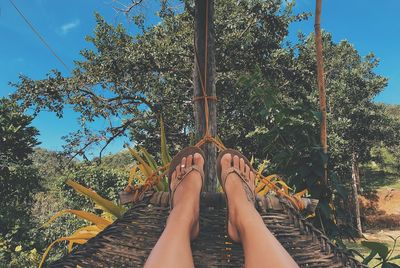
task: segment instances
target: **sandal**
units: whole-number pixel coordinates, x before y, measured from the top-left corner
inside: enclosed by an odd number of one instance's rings
[[[181,162],[182,158],[187,157],[196,153],[198,153],[205,159],[204,153],[201,149],[197,147],[191,146],[192,147],[187,147],[182,150],[176,155],[174,157],[170,164],[168,173],[169,195],[170,210],[174,209],[173,208],[173,198],[176,190],[180,184],[184,179],[187,175],[193,171],[195,171],[199,172],[202,180],[202,186],[200,191],[202,191],[204,183],[204,173],[203,169],[196,165],[192,165],[191,167],[187,169],[183,166],[180,167],[184,169],[184,170],[177,178],[179,182],[178,182],[174,188],[175,189],[171,189],[172,175],[178,165],[181,165]]]
[[[241,180],[244,189],[247,197],[248,201],[255,205],[256,198],[254,190],[251,189],[256,187],[251,187],[249,179],[237,168],[233,167],[233,157],[236,156],[243,159],[246,165],[250,167],[250,171],[254,171],[251,165],[249,160],[238,151],[233,149],[227,149],[222,151],[221,151],[217,159],[217,171],[219,181],[224,191],[226,199],[227,206],[226,225],[228,235],[231,240],[237,243],[240,243],[240,235],[236,229],[237,234],[235,235],[237,238],[230,237],[228,232],[229,214],[228,197],[226,193],[225,186],[228,175],[235,173],[238,175]],[[221,158],[226,154],[231,154],[232,158],[231,167],[225,170],[222,175]]]

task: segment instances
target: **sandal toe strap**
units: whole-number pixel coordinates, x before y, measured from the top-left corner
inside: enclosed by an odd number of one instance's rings
[[[204,173],[203,169],[196,165],[192,165],[191,167],[185,169],[184,173],[177,177],[178,182],[174,188],[175,189],[170,189],[169,201],[170,203],[170,208],[172,211],[173,205],[173,198],[176,190],[181,183],[187,176],[189,174],[193,171],[195,171],[199,172],[202,182],[202,187],[200,188],[203,188],[204,180]]]
[[[250,187],[249,181],[245,176],[245,174],[243,173],[238,169],[234,167],[230,167],[222,172],[221,177],[224,184],[223,187],[225,190],[225,186],[228,175],[232,174],[233,173],[237,174],[240,178],[248,200],[249,201],[254,204],[255,202],[255,196],[254,191],[251,190],[251,185]]]

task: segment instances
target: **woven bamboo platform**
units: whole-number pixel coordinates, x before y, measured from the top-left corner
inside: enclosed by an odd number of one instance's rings
[[[78,247],[65,257],[51,264],[50,267],[90,267],[142,267],[148,256],[163,230],[169,211],[167,193],[148,193],[143,200],[135,204],[124,214],[123,218],[118,220],[85,244]],[[366,267],[353,258],[349,256],[332,244],[327,237],[300,216],[298,212],[287,202],[279,199],[278,204],[274,204],[265,200],[259,204],[259,210],[266,225],[301,267]],[[207,194],[203,193],[200,214],[200,223],[201,229],[200,236],[191,244],[196,267],[242,267],[244,262],[242,249],[240,245],[231,243],[225,234],[226,208],[223,194]],[[268,267],[267,264],[260,264],[260,267]]]

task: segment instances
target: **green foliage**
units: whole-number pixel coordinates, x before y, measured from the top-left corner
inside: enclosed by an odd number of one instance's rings
[[[42,184],[45,189],[51,191],[58,191],[57,186],[58,180],[62,175],[67,168],[72,166],[77,163],[75,160],[71,160],[68,156],[60,152],[51,151],[38,147],[36,147],[30,157],[32,162],[32,166],[38,170],[39,175],[43,180]]]
[[[133,161],[132,157],[128,150],[122,150],[122,151],[102,157],[101,159],[95,158],[94,157],[93,162],[100,162],[100,165],[106,169],[108,168],[111,169],[116,169],[121,171],[125,171],[129,170],[129,166],[132,165],[132,161]]]
[[[390,250],[388,246],[388,245],[384,243],[371,241],[362,241],[361,243],[362,245],[370,250],[370,252],[368,256],[364,257],[361,255],[363,258],[363,264],[367,264],[371,262],[374,258],[378,260],[379,262],[378,264],[373,267],[378,267],[380,264],[382,268],[391,268],[400,267],[400,266],[390,261],[392,261],[400,259],[400,255],[392,256],[393,253],[396,247],[397,240],[400,238],[400,236],[399,236],[395,238],[391,236],[389,236],[393,241],[393,246]],[[380,257],[375,257],[378,255]]]
[[[32,224],[30,209],[33,203],[34,194],[41,189],[41,180],[36,169],[30,166],[31,162],[29,156],[33,151],[33,147],[38,144],[36,136],[38,132],[34,127],[30,126],[32,117],[23,114],[23,109],[14,102],[3,98],[0,101],[0,174],[0,215],[0,235],[2,246],[0,249],[1,262],[7,263],[11,261],[11,258],[14,253],[14,248],[20,245],[31,246],[34,244],[30,239]]]
[[[356,154],[360,165],[371,160],[370,149],[381,142],[396,149],[396,126],[381,106],[373,102],[374,97],[387,85],[387,79],[373,72],[379,61],[371,54],[363,58],[347,40],[335,43],[329,34],[324,34],[324,49],[328,106],[329,158],[321,152],[319,141],[319,112],[316,85],[314,37],[300,36],[298,45],[283,44],[291,22],[307,18],[305,14],[292,14],[293,5],[279,1],[241,1],[221,0],[215,2],[215,21],[218,110],[218,135],[227,147],[237,147],[247,154],[252,154],[257,162],[267,158],[271,163],[266,172],[281,174],[297,191],[308,187],[313,197],[327,197],[320,202],[319,211],[332,223],[332,215],[336,213],[346,220],[351,216],[331,207],[330,193],[321,188],[322,166],[326,161],[335,175],[330,175],[334,201],[346,205],[351,171],[351,154]],[[185,9],[178,15],[164,3],[160,12],[161,23],[150,27],[144,27],[146,18],[139,14],[133,19],[143,32],[134,36],[128,35],[121,25],[113,26],[96,13],[97,25],[92,36],[86,38],[92,48],[80,51],[84,60],[75,61],[75,67],[70,78],[55,70],[42,80],[34,80],[22,75],[19,82],[14,84],[17,90],[13,97],[37,113],[43,110],[51,110],[61,117],[66,106],[72,106],[74,110],[80,113],[83,128],[67,137],[67,153],[85,155],[84,149],[93,144],[106,145],[120,135],[129,134],[136,144],[144,148],[143,157],[149,162],[167,141],[160,142],[161,115],[165,122],[165,129],[173,153],[188,145],[194,130],[192,116],[193,31],[193,7],[191,1],[184,1]],[[58,179],[56,185],[67,179],[73,179],[93,189],[102,196],[115,200],[119,189],[126,183],[127,175],[120,168],[116,170],[90,164],[77,164]],[[91,210],[91,203],[64,187],[62,195],[68,207]],[[110,126],[98,131],[89,130],[89,124],[98,118],[106,119],[111,117],[120,119],[121,124]],[[166,163],[167,155],[160,155]],[[143,174],[148,172],[143,164]]]
[[[94,163],[81,163],[70,169],[65,171],[64,175],[61,177],[59,186],[62,190],[61,194],[65,202],[66,207],[71,209],[86,210],[92,211],[93,202],[78,193],[63,182],[68,179],[75,181],[95,191],[95,192],[109,200],[117,202],[118,198],[118,193],[126,184],[128,180],[128,172],[124,172],[99,166]]]
[[[33,151],[34,146],[39,144],[36,137],[38,134],[38,130],[31,126],[32,117],[24,114],[24,110],[15,102],[5,98],[0,98],[0,115],[1,113],[0,122],[0,146],[1,150],[0,155],[0,162],[1,174],[5,173],[10,165],[21,164],[25,165],[30,164],[30,160],[28,157]]]
[[[17,85],[15,97],[23,102],[26,107],[32,107],[37,112],[47,108],[61,116],[65,105],[72,105],[76,111],[81,112],[81,121],[85,128],[66,139],[70,145],[67,149],[83,154],[78,148],[112,139],[124,133],[130,133],[133,140],[146,149],[153,155],[160,150],[158,131],[160,127],[159,114],[165,119],[169,142],[173,145],[172,154],[189,144],[189,134],[194,131],[191,111],[193,55],[193,17],[191,5],[186,3],[184,12],[175,15],[166,5],[160,13],[161,23],[145,29],[134,37],[129,36],[120,24],[115,27],[107,23],[100,15],[96,14],[97,24],[94,34],[86,39],[94,48],[81,51],[84,60],[76,61],[76,67],[71,77],[66,77],[56,70],[45,79],[36,81],[23,76]],[[242,74],[253,69],[254,64],[258,64],[265,74],[272,78],[281,76],[284,65],[286,50],[281,48],[281,44],[288,32],[288,26],[293,21],[303,19],[305,15],[292,15],[292,4],[286,5],[280,1],[268,2],[260,0],[248,2],[224,0],[215,2],[216,59],[218,76],[217,89],[220,102],[218,106],[220,136],[227,146],[237,146],[255,152],[257,156],[262,157],[257,146],[245,137],[248,131],[256,120],[252,118],[253,110],[246,109],[249,93],[246,89],[237,87],[236,82]],[[123,118],[121,125],[108,128],[96,133],[86,128],[86,123],[91,122],[98,117],[106,118],[112,116]],[[238,127],[232,128],[233,122]]]
[[[103,211],[102,215],[99,216],[93,213],[81,210],[75,210],[67,209],[58,212],[49,219],[43,227],[46,227],[52,223],[57,219],[68,214],[72,214],[93,224],[88,226],[81,227],[75,231],[72,235],[60,237],[53,241],[46,249],[39,264],[39,268],[42,267],[50,251],[56,243],[68,241],[68,252],[72,250],[74,244],[84,244],[90,239],[94,237],[112,223],[115,218],[120,218],[124,210],[123,208],[118,206],[112,202],[100,196],[94,191],[79,184],[71,180],[67,180],[66,184],[72,187],[76,192],[85,196],[95,203],[97,207]]]
[[[255,74],[244,78],[241,82],[251,93],[252,98],[248,105],[258,107],[258,114],[265,119],[260,121],[254,131],[250,132],[247,137],[254,139],[256,144],[262,148],[262,154],[271,162],[268,171],[274,173],[282,174],[296,190],[310,189],[313,197],[318,198],[321,196],[321,189],[313,189],[317,182],[323,175],[323,163],[327,160],[320,149],[318,128],[319,120],[319,113],[311,109],[311,104],[298,99],[294,99],[286,95],[285,92],[275,87],[272,83],[266,81],[258,69]]]

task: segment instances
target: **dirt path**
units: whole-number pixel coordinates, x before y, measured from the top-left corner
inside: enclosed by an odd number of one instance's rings
[[[388,214],[399,214],[400,216],[400,189],[388,188],[381,188],[383,189],[379,189],[377,194],[378,194],[379,199],[378,204],[379,209],[383,210]]]
[[[398,230],[393,230],[386,229],[382,230],[368,230],[368,231],[364,233],[365,238],[369,240],[376,241],[384,242],[387,243],[391,243],[394,241],[388,236],[391,236],[395,238],[400,236],[400,229]]]

